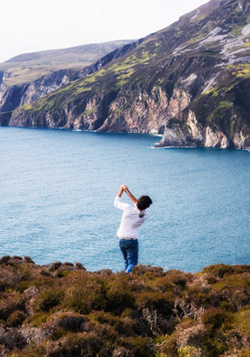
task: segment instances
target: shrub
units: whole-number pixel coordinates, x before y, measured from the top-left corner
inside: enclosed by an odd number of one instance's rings
[[[54,271],[60,268],[58,267],[61,267],[62,263],[60,262],[56,262],[52,264],[49,266],[49,271],[53,272]]]
[[[89,328],[99,334],[100,332],[98,326],[106,326],[106,328],[112,327],[110,328],[112,329],[108,331],[108,333],[116,335],[120,335],[131,336],[136,334],[135,331],[136,320],[130,317],[126,317],[120,318],[122,317],[115,316],[110,313],[102,311],[96,311],[91,313],[88,317],[93,321],[88,323],[88,328]]]
[[[20,326],[26,318],[28,316],[22,311],[16,310],[8,317],[7,322],[7,326],[14,327]]]
[[[183,289],[185,289],[187,285],[187,283],[189,283],[193,281],[193,276],[192,274],[183,272],[179,270],[172,269],[167,272],[165,276],[168,281],[173,284],[179,286]]]
[[[51,289],[44,291],[39,295],[37,299],[38,301],[38,309],[39,309],[44,312],[47,312],[52,308],[60,304],[63,298],[64,294],[61,290],[52,289],[51,287]]]
[[[249,341],[250,343],[250,305],[249,305],[244,308],[237,314],[236,313],[235,323],[235,327],[239,329],[247,338]]]
[[[233,322],[233,314],[230,313],[216,308],[211,308],[207,310],[206,310],[202,316],[201,317],[202,322],[206,325],[209,330],[214,333],[218,329],[225,323]]]
[[[0,319],[7,320],[10,315],[16,310],[24,311],[25,309],[25,299],[18,293],[13,293],[10,295],[5,294],[5,295],[1,301],[0,304]]]
[[[130,290],[122,285],[120,285],[113,283],[107,290],[106,294],[107,302],[106,310],[120,314],[124,309],[129,308],[134,306],[135,296],[129,291]]]
[[[138,295],[136,301],[136,305],[142,315],[144,320],[147,324],[150,329],[152,334],[156,336],[157,334],[172,333],[176,323],[176,320],[173,316],[174,304],[173,297],[171,293],[151,292],[146,292]]]
[[[186,347],[182,347],[178,348],[177,352],[177,356],[180,357],[202,357],[202,353],[200,348],[197,348],[193,346],[184,346]]]
[[[5,264],[9,261],[11,257],[7,255],[3,256],[0,260],[0,264]]]
[[[60,342],[52,342],[48,343],[45,347],[47,356],[53,357],[64,356],[62,357],[83,356],[95,356],[99,355],[108,356],[108,354],[101,354],[102,348],[104,351],[105,343],[94,333],[91,332],[89,333],[76,334],[70,333],[61,339],[60,338]]]
[[[120,344],[132,352],[133,352],[135,357],[141,357],[139,356],[147,357],[151,357],[154,355],[155,349],[154,351],[154,346],[151,339],[138,336],[136,337],[124,337],[120,339]]]
[[[202,273],[210,273],[216,277],[222,279],[226,275],[236,274],[240,274],[244,272],[250,272],[250,266],[244,265],[236,265],[234,266],[222,264],[215,264],[217,265],[212,265],[205,267],[202,271]]]
[[[139,293],[136,298],[136,306],[141,310],[144,308],[148,308],[152,310],[157,310],[160,314],[164,314],[164,316],[171,316],[173,312],[174,304],[174,298],[171,292],[161,293],[163,292],[142,292],[144,293]]]
[[[1,328],[0,331],[0,345],[3,345],[10,350],[15,349],[13,348],[23,349],[26,345],[26,341],[24,337],[15,329],[11,328],[12,329],[5,329]]]
[[[87,314],[91,312],[91,310],[102,310],[106,308],[107,301],[106,298],[106,289],[104,284],[102,281],[95,279],[91,279],[91,280],[87,278],[82,281],[79,281],[77,286],[73,287],[72,291],[70,291],[67,297],[67,301],[66,303],[69,308],[73,308],[74,311],[83,314]]]
[[[5,290],[8,286],[7,282],[6,282],[2,280],[0,280],[0,292],[4,292]]]
[[[176,357],[177,355],[177,342],[176,333],[174,332],[173,334],[169,335],[161,336],[161,338],[156,340],[156,345],[157,351],[159,354],[159,356],[166,357]]]
[[[212,306],[218,306],[220,301],[220,296],[221,295],[216,292],[212,291],[208,291],[197,284],[195,284],[190,287],[185,296],[183,300],[186,303],[190,304],[196,307],[196,309],[203,308],[208,308]]]
[[[42,324],[46,322],[47,318],[51,315],[48,313],[41,312],[37,312],[28,317],[26,322],[32,327],[38,327]]]
[[[133,268],[133,273],[138,276],[146,275],[146,277],[160,277],[164,275],[163,269],[160,267],[153,267],[150,265],[138,265]]]
[[[74,314],[66,313],[62,313],[58,318],[56,322],[56,326],[60,328],[64,329],[68,331],[75,332],[79,332],[84,330],[86,319],[82,317],[84,316]]]

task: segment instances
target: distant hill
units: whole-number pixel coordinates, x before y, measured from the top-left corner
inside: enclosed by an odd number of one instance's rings
[[[117,41],[112,41],[103,43],[91,44],[62,49],[44,51],[22,54],[14,57],[3,63],[0,63],[0,71],[5,71],[5,84],[14,85],[33,81],[44,75],[46,75],[61,69],[73,69],[78,70],[88,66],[107,54],[120,47],[132,42],[132,40],[119,40]]]
[[[58,70],[54,71],[51,68],[51,73],[41,75],[43,68],[42,66],[28,66],[29,61],[27,61],[25,67],[16,67],[16,72],[0,71],[0,110],[1,116],[0,125],[7,125],[10,116],[10,112],[22,105],[29,104],[40,98],[77,79],[83,78],[94,73],[111,61],[120,57],[131,51],[139,45],[142,40],[138,40],[124,45],[115,49],[87,66],[82,62],[80,69],[73,67],[77,64],[73,62],[67,64],[68,68],[64,68],[66,64],[61,63]],[[45,72],[47,72],[49,68],[45,67]],[[35,61],[31,55],[30,60]],[[33,79],[38,76],[40,76],[36,79]],[[14,84],[11,85],[12,81]]]
[[[72,128],[86,130],[135,132],[155,134],[163,134],[160,146],[196,146],[250,149],[250,24],[250,2],[246,0],[211,0],[210,2],[183,16],[170,26],[145,38],[133,49],[103,66],[96,72],[84,78],[73,81],[60,89],[30,104],[18,109],[7,118],[2,119],[2,123],[17,126],[38,126],[54,128]]]

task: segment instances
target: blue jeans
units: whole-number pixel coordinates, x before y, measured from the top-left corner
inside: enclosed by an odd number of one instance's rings
[[[131,240],[119,239],[119,244],[121,251],[122,252],[125,264],[125,272],[127,273],[131,272],[134,266],[138,264],[138,240]]]

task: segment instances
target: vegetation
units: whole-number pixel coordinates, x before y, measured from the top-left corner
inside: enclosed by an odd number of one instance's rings
[[[6,97],[10,103],[4,103],[4,111],[14,111],[7,116],[0,114],[0,125],[26,126],[60,128],[70,128],[88,130],[150,133],[163,135],[160,146],[210,146],[250,149],[250,121],[249,117],[250,105],[250,68],[249,61],[250,55],[249,38],[250,3],[245,0],[211,1],[192,12],[183,16],[174,24],[139,41],[135,47],[131,47],[129,51],[118,57],[109,55],[110,61],[94,73],[76,80],[52,92],[44,90],[45,95],[28,105],[15,109],[20,103],[24,103],[29,96],[24,96],[14,107],[13,101],[16,91],[10,91]],[[192,115],[195,119],[192,125],[188,124]],[[21,88],[14,88],[19,91],[22,97]]]
[[[109,270],[88,273],[80,263],[75,264],[58,262],[44,266],[38,266],[28,257],[23,258],[4,256],[0,260],[0,356],[140,356],[177,357],[198,356],[202,357],[231,356],[250,356],[250,266],[232,266],[220,264],[207,267],[199,273],[192,274],[176,270],[164,271],[161,267],[137,266],[130,275],[123,272],[114,274]]]
[[[5,81],[8,86],[31,82],[45,75],[50,74],[61,69],[71,69],[78,70],[88,66],[107,54],[120,47],[131,42],[130,40],[119,40],[117,41],[112,41],[104,43],[83,45],[70,48],[54,50],[43,51],[31,53],[23,54],[10,59],[4,63],[0,63],[0,71],[5,71],[7,75]]]

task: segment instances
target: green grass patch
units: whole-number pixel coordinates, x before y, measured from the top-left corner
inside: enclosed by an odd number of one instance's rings
[[[236,327],[240,329],[250,340],[250,305],[248,305],[248,306],[242,309],[242,311],[237,314],[236,321]]]
[[[241,33],[243,26],[241,25],[234,25],[231,31],[230,30],[230,34],[236,37],[238,37],[242,34]]]
[[[88,109],[86,110],[81,114],[86,115],[90,115],[96,112],[97,108],[97,107],[92,108],[94,109]]]
[[[215,97],[217,97],[218,96],[220,91],[219,92],[219,87],[215,87],[207,91],[203,92],[203,95],[209,95]]]
[[[117,85],[118,87],[123,85],[127,83],[129,79],[130,76],[134,73],[134,69],[132,69],[134,68],[130,69],[124,73],[120,75],[117,79],[120,80],[117,83]]]
[[[221,103],[220,101],[219,108],[229,108],[233,107],[233,103],[225,101],[222,101]]]
[[[241,64],[243,65],[238,65],[233,72],[234,75],[239,78],[249,78],[250,76],[250,64]]]
[[[204,34],[202,33],[199,34],[191,38],[187,43],[187,45],[190,45],[196,43],[196,42],[201,40],[204,36]]]
[[[148,51],[144,51],[144,50],[136,56],[135,54],[132,55],[127,57],[123,62],[117,62],[108,68],[108,71],[112,71],[116,73],[114,74],[120,74],[120,72],[125,71],[129,69],[131,70],[131,68],[139,64],[146,64],[149,60],[153,58],[157,55],[155,52],[151,53]]]

